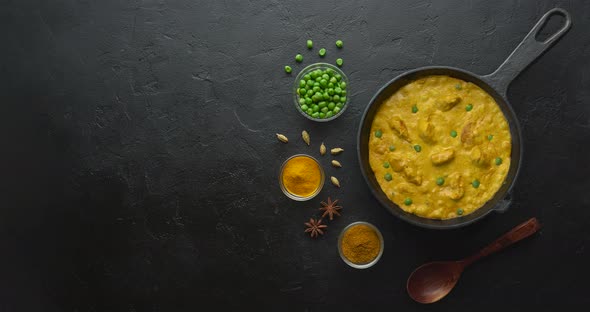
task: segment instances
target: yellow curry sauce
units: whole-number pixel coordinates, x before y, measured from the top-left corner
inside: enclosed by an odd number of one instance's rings
[[[510,167],[511,136],[508,124],[501,110],[491,96],[474,84],[447,76],[429,76],[412,82],[401,88],[380,106],[373,120],[369,142],[369,157],[370,165],[380,186],[389,199],[408,212],[431,219],[447,219],[469,214],[481,207],[494,196],[502,184]]]

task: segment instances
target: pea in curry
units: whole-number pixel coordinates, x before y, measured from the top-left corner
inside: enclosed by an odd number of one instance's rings
[[[406,211],[422,217],[434,219],[449,219],[472,213],[490,200],[502,185],[510,167],[511,141],[510,129],[502,111],[492,97],[476,85],[453,77],[436,75],[418,79],[401,88],[380,106],[373,120],[369,142],[369,157],[370,165],[381,188],[390,200]]]

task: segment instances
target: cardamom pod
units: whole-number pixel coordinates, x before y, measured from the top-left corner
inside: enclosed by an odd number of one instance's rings
[[[332,184],[340,188],[340,184],[338,179],[333,176],[331,176],[331,180]]]
[[[322,143],[320,147],[320,153],[322,156],[326,154],[326,148],[323,142]]]
[[[303,132],[302,130],[302,137],[305,143],[309,146],[310,144],[310,137],[308,132],[304,130]]]
[[[279,141],[283,142],[284,143],[288,143],[288,139],[285,135],[277,133],[276,135]]]
[[[336,167],[341,168],[342,166],[340,162],[336,160],[332,160],[331,162],[334,167]]]
[[[341,153],[345,150],[341,148],[333,148],[332,150],[331,148],[331,153],[332,155],[336,155]]]

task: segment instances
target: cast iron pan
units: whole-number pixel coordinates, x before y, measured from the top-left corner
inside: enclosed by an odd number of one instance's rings
[[[481,76],[459,68],[442,66],[420,68],[403,73],[389,82],[381,88],[371,100],[362,117],[357,139],[357,151],[362,173],[369,187],[376,198],[394,215],[414,225],[434,229],[448,229],[461,227],[472,223],[484,217],[492,211],[503,212],[507,210],[511,203],[511,191],[519,172],[523,154],[522,137],[520,126],[513,110],[506,97],[508,86],[517,75],[569,30],[571,23],[570,15],[564,9],[556,8],[547,12],[537,23],[505,61],[493,73]],[[369,164],[368,153],[368,144],[372,122],[379,106],[403,86],[415,80],[430,75],[445,75],[457,78],[477,85],[493,97],[503,112],[509,124],[512,138],[511,166],[504,183],[492,199],[471,214],[465,216],[447,220],[436,220],[424,218],[406,212],[387,198],[377,182]],[[537,41],[535,37],[549,18],[555,14],[562,15],[565,19],[565,23],[561,29],[543,42]]]

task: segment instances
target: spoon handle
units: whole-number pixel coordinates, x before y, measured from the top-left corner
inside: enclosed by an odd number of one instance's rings
[[[467,258],[462,261],[465,266],[467,266],[476,261],[491,254],[501,250],[521,240],[530,236],[538,231],[542,227],[537,219],[533,217],[527,221],[517,226],[505,234],[500,237],[490,244],[482,249],[477,253]]]

